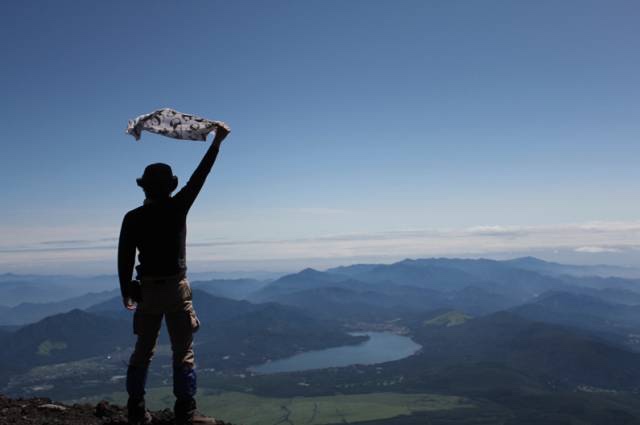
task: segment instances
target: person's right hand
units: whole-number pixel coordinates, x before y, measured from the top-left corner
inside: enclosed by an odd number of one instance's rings
[[[127,310],[132,311],[136,309],[136,303],[129,297],[124,297],[122,298],[123,304],[124,306]]]

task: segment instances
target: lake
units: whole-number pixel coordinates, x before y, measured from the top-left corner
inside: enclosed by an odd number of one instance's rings
[[[363,332],[361,333],[351,333],[351,335],[368,335],[369,339],[361,344],[336,347],[320,350],[304,352],[290,357],[269,362],[248,368],[252,371],[263,374],[300,371],[333,367],[342,367],[357,364],[374,364],[397,360],[410,356],[419,350],[421,346],[408,337],[388,332]]]

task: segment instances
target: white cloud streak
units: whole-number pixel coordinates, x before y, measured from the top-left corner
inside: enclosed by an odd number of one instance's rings
[[[472,252],[487,255],[500,252],[548,249],[562,249],[584,254],[612,253],[640,248],[640,221],[618,222],[596,222],[535,226],[500,225],[478,226],[463,228],[421,229],[404,229],[379,232],[325,235],[309,238],[232,240],[219,238],[194,240],[189,245],[189,260],[204,262],[225,261],[242,262],[297,259],[328,258],[449,256]],[[99,229],[98,236],[92,239],[77,237],[77,230],[67,239],[49,239],[40,241],[27,240],[22,244],[0,246],[0,272],[5,265],[28,264],[35,261],[52,262],[112,261],[115,257],[116,242],[113,236],[115,229]],[[47,232],[47,237],[61,232]]]
[[[597,254],[600,253],[614,253],[619,252],[622,250],[618,248],[605,247],[593,246],[583,246],[585,247],[580,247],[575,249],[576,252],[583,253]]]

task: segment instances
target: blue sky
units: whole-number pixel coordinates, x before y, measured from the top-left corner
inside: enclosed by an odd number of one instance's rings
[[[144,134],[140,143],[123,133],[128,119],[164,106],[228,122],[233,130],[189,219],[190,262],[197,270],[293,267],[436,255],[494,255],[565,252],[577,262],[608,260],[612,253],[635,265],[640,244],[639,156],[640,112],[640,4],[636,1],[580,1],[517,2],[495,1],[334,1],[300,2],[38,1],[6,3],[0,16],[1,76],[3,130],[0,157],[2,188],[0,271],[112,272],[114,246],[122,215],[143,201],[135,180],[149,162],[169,162],[184,183],[204,152],[205,146]]]

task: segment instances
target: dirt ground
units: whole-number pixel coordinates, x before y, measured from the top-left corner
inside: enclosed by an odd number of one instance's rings
[[[48,398],[12,399],[0,395],[0,425],[103,425],[107,424],[114,425],[127,425],[126,412],[125,408],[103,401],[95,405],[80,405],[76,404],[71,406],[53,402]],[[152,418],[151,425],[174,425],[173,414],[169,409],[164,411],[151,412]],[[232,425],[221,421],[218,421],[218,425]]]

